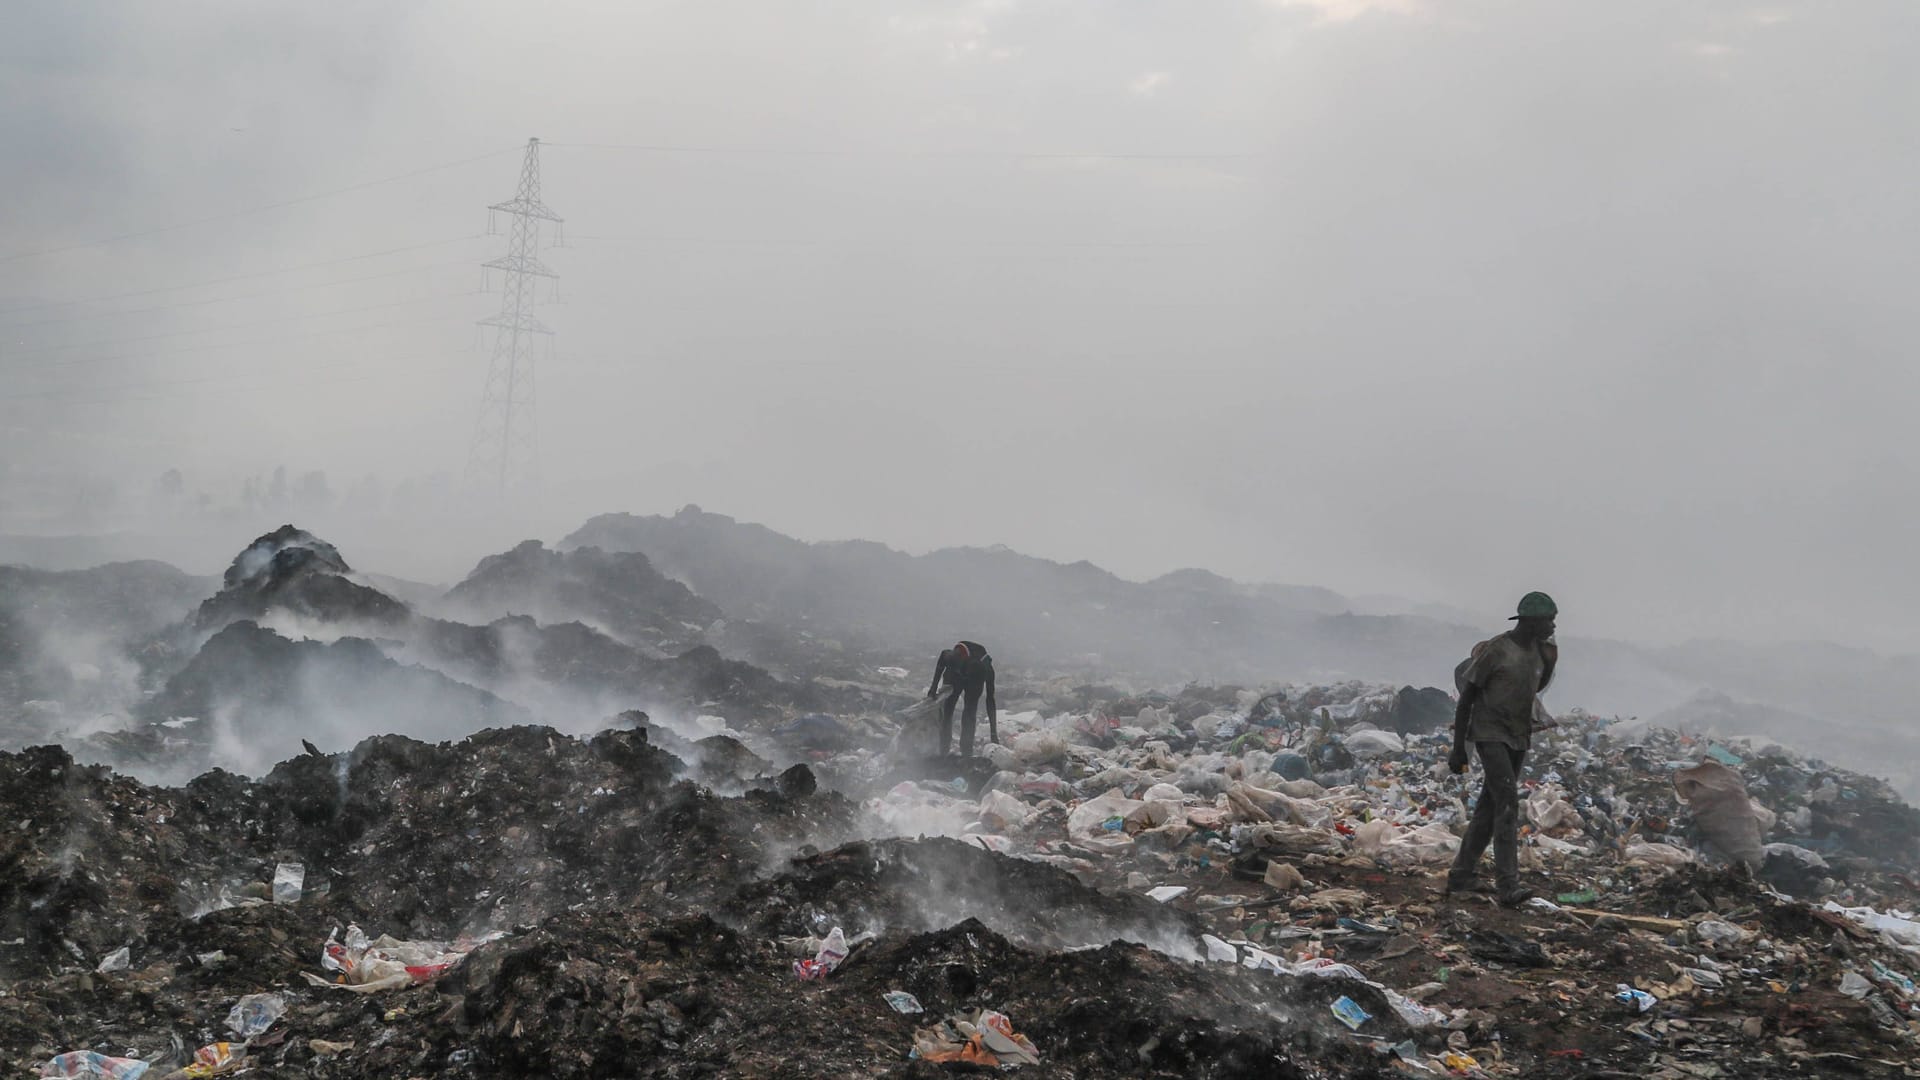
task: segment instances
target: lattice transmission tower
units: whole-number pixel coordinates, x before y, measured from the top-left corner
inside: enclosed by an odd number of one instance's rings
[[[535,338],[545,338],[547,356],[551,356],[552,330],[535,316],[537,278],[555,279],[559,276],[539,259],[542,222],[553,222],[557,238],[562,219],[542,202],[538,138],[528,140],[516,196],[512,200],[490,206],[490,215],[504,214],[510,217],[508,254],[482,265],[505,273],[500,312],[478,323],[492,329],[491,358],[466,472],[469,482],[505,489],[534,483],[538,476],[535,406]]]

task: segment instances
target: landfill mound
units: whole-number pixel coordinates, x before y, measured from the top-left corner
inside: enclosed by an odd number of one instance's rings
[[[444,613],[463,622],[487,622],[509,615],[527,615],[543,623],[583,622],[627,644],[652,649],[659,655],[673,655],[705,642],[704,632],[724,616],[718,607],[656,570],[644,554],[633,552],[604,552],[591,546],[563,552],[548,549],[538,540],[527,540],[507,552],[482,559],[465,579],[448,591],[441,605]]]
[[[770,721],[808,710],[884,710],[898,692],[841,682],[787,681],[702,643],[664,654],[665,636],[638,646],[580,621],[545,623],[531,614],[513,614],[479,625],[426,616],[368,583],[332,544],[288,524],[255,540],[236,555],[215,592],[194,606],[176,596],[199,579],[152,589],[160,598],[133,605],[117,627],[105,611],[92,618],[114,632],[99,635],[120,666],[110,695],[59,679],[61,657],[37,647],[64,624],[0,604],[0,633],[18,626],[21,650],[0,663],[0,746],[55,738],[87,755],[161,779],[183,779],[212,766],[262,772],[303,738],[329,751],[344,750],[372,731],[446,740],[485,728],[544,720],[585,731],[608,713],[636,707],[689,715],[720,710],[737,722]],[[473,580],[475,601],[511,603],[515,588],[529,596],[554,594],[560,609],[602,591],[597,615],[619,615],[625,626],[681,626],[683,618],[715,619],[718,610],[650,569],[644,556],[546,552],[534,543],[486,561]],[[54,584],[79,607],[87,586],[70,573]]]
[[[224,574],[220,591],[203,602],[191,621],[194,629],[208,633],[235,621],[259,619],[271,613],[336,622],[353,621],[371,625],[399,623],[411,614],[405,605],[375,588],[354,579],[352,569],[333,545],[291,524],[259,537],[239,553]]]
[[[435,745],[393,735],[282,762],[257,781],[215,771],[179,788],[152,787],[44,747],[0,757],[0,814],[18,823],[0,845],[0,1062],[31,1071],[66,1054],[114,1057],[151,1075],[363,1075],[933,1076],[1015,1068],[1029,1076],[1652,1076],[1904,1076],[1916,1041],[1920,939],[1911,811],[1882,785],[1776,746],[1723,743],[1668,730],[1626,734],[1577,712],[1535,742],[1524,797],[1523,881],[1538,898],[1516,910],[1438,888],[1467,809],[1465,784],[1441,770],[1448,737],[1386,730],[1399,696],[1392,687],[1201,687],[1143,698],[1089,690],[1087,712],[1008,714],[981,767],[899,753],[861,725],[817,723],[745,734],[686,739],[631,713],[589,738],[523,725]]]
[[[250,746],[287,746],[292,732],[333,749],[351,744],[360,732],[372,729],[432,739],[455,737],[480,727],[527,723],[533,718],[523,708],[431,670],[395,663],[371,641],[347,636],[330,642],[288,639],[248,621],[237,621],[217,630],[138,712],[151,723],[116,744],[130,750],[140,737],[159,742],[149,752],[162,753],[167,743],[195,743],[204,738],[231,739]]]
[[[0,565],[0,742],[15,746],[47,737],[67,710],[86,718],[126,707],[139,691],[139,665],[133,654],[152,636],[185,617],[206,594],[211,582],[151,561],[109,564],[88,569],[55,572]]]
[[[1014,1070],[1033,1076],[1649,1076],[1905,1076],[1920,1030],[1920,815],[1886,784],[1768,740],[1620,723],[1573,710],[1536,737],[1523,774],[1522,906],[1440,889],[1471,808],[1472,786],[1445,771],[1450,697],[1443,689],[1357,682],[1189,685],[1167,692],[1099,684],[1069,670],[1003,678],[997,739],[965,761],[934,750],[938,705],[865,678],[818,677],[871,659],[835,637],[758,616],[845,582],[778,579],[784,548],[730,532],[735,556],[767,559],[735,625],[771,635],[801,678],[784,679],[704,643],[661,656],[676,616],[708,611],[641,559],[522,546],[475,571],[486,605],[555,604],[471,624],[422,614],[356,573],[330,544],[288,525],[243,549],[213,596],[171,618],[164,581],[140,607],[134,726],[0,755],[0,1057],[3,1067],[71,1076],[690,1076],[947,1075]],[[1175,621],[1213,611],[1232,635],[1252,625],[1215,603],[1219,582],[1185,573],[1157,586],[1202,594]],[[1104,594],[1101,573],[977,551],[955,554],[1078,581],[1089,604]],[[72,746],[193,776],[161,787],[86,763]],[[823,557],[857,567],[876,553],[848,548]]]
[[[294,757],[257,782],[216,771],[180,789],[150,787],[46,747],[0,756],[0,801],[21,827],[0,850],[0,1060],[29,1070],[78,1045],[112,1058],[134,1049],[156,1076],[189,1066],[192,1052],[234,1036],[222,1023],[247,995],[272,995],[272,1018],[242,1051],[254,1068],[324,1075],[834,1075],[899,1066],[923,1016],[893,1012],[882,995],[902,987],[934,1011],[986,1004],[1012,1011],[1058,1066],[1099,1074],[1284,1065],[1305,1044],[1330,1061],[1364,1064],[1371,1056],[1341,1042],[1321,1007],[1337,986],[1286,987],[1243,971],[1210,971],[1134,944],[1071,951],[1020,945],[976,920],[862,936],[830,981],[798,981],[795,954],[816,955],[805,934],[825,917],[910,923],[932,866],[973,885],[984,908],[999,891],[1007,926],[1022,938],[1099,940],[1103,920],[1189,933],[1188,918],[1137,896],[1104,895],[1058,870],[948,840],[863,843],[817,853],[809,842],[854,832],[855,804],[782,778],[734,799],[670,779],[682,766],[633,729],[577,740],[543,728],[512,728],[435,746],[393,736],[368,740],[346,755]],[[464,962],[374,994],[343,993],[321,959],[351,923],[411,941],[440,941]],[[795,1040],[796,1009],[822,1038]],[[1322,1064],[1278,1074],[1335,1076]]]

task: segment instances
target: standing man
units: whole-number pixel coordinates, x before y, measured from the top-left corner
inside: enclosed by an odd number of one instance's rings
[[[1518,776],[1533,733],[1550,725],[1537,696],[1550,683],[1559,654],[1553,638],[1558,606],[1546,593],[1530,592],[1519,602],[1514,629],[1478,644],[1454,672],[1459,698],[1454,721],[1454,744],[1447,764],[1452,774],[1465,774],[1469,764],[1467,744],[1471,741],[1483,766],[1483,786],[1461,847],[1447,877],[1446,892],[1485,891],[1475,880],[1478,861],[1491,842],[1493,848],[1497,893],[1502,906],[1519,907],[1532,897],[1519,883],[1518,850]]]
[[[983,692],[985,697],[991,741],[998,743],[993,661],[983,646],[976,642],[962,641],[940,653],[927,698],[932,699],[938,695],[943,678],[950,693],[941,706],[940,755],[945,756],[951,744],[953,715],[957,701],[964,696],[960,751],[963,758],[972,756],[978,708]]]

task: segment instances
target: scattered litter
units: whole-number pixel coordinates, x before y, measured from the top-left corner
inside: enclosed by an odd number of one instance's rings
[[[1190,890],[1187,886],[1160,886],[1147,891],[1146,895],[1155,901],[1164,903],[1184,895]]]
[[[814,958],[794,961],[793,968],[796,976],[804,981],[823,980],[835,970],[846,958],[849,952],[847,940],[841,928],[836,925],[821,943]]]
[[[915,1031],[912,1057],[935,1063],[958,1062],[989,1066],[1011,1067],[1038,1064],[1041,1056],[1030,1040],[1015,1031],[1008,1017],[994,1010],[981,1010],[971,1014],[957,1014],[931,1027]]]
[[[298,903],[302,895],[305,876],[305,867],[298,863],[281,863],[276,866],[272,883],[272,898],[275,903],[284,904]]]
[[[1306,886],[1306,880],[1299,870],[1289,863],[1269,860],[1263,879],[1267,886],[1285,892],[1294,892]]]
[[[916,1014],[924,1012],[923,1006],[914,995],[903,991],[896,990],[885,993],[884,998],[895,1012],[903,1014]]]
[[[101,974],[124,971],[130,967],[130,946],[121,946],[101,960],[95,971]]]
[[[1620,984],[1614,996],[1616,1001],[1628,1007],[1634,1012],[1643,1014],[1651,1010],[1658,1000],[1647,992],[1622,984]]]
[[[1373,1017],[1349,997],[1341,995],[1330,1007],[1332,1014],[1350,1029],[1357,1030]]]
[[[1541,945],[1504,932],[1489,930],[1479,930],[1468,933],[1468,951],[1477,958],[1518,967],[1535,968],[1551,966],[1552,961]]]
[[[77,1080],[138,1080],[149,1070],[149,1062],[131,1058],[112,1057],[91,1051],[75,1051],[58,1055],[42,1065],[38,1075],[43,1078],[73,1078]]]
[[[310,985],[361,993],[371,993],[415,985],[434,979],[464,959],[476,947],[507,936],[504,931],[493,931],[480,938],[462,938],[452,942],[398,940],[386,935],[369,941],[357,925],[349,924],[344,941],[331,933],[323,948],[321,967],[339,974],[332,980],[307,972],[301,973]]]
[[[241,1040],[248,1040],[270,1028],[286,1012],[287,1003],[284,995],[277,993],[258,993],[244,996],[234,1005],[226,1020],[227,1027]]]
[[[237,1071],[246,1065],[244,1043],[237,1052],[233,1044],[223,1041],[204,1046],[196,1051],[193,1061],[182,1070],[184,1075],[195,1080],[224,1075]]]

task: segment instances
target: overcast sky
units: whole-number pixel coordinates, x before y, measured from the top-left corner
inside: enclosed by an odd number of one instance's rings
[[[503,252],[484,207],[512,197],[526,137],[540,136],[546,201],[566,218],[553,360],[537,371],[545,500],[520,531],[553,539],[591,511],[666,512],[688,501],[810,538],[865,537],[912,549],[991,542],[1143,577],[1181,567],[1502,610],[1530,587],[1557,594],[1566,630],[1640,639],[1824,637],[1893,650],[1920,650],[1915,363],[1920,10],[1908,3],[1759,4],[1430,0],[547,3],[83,4],[10,4],[0,69],[0,454],[17,467],[97,468],[138,482],[172,465],[202,483],[275,466],[395,479],[463,469],[486,365],[471,322],[498,307],[476,264]]]

